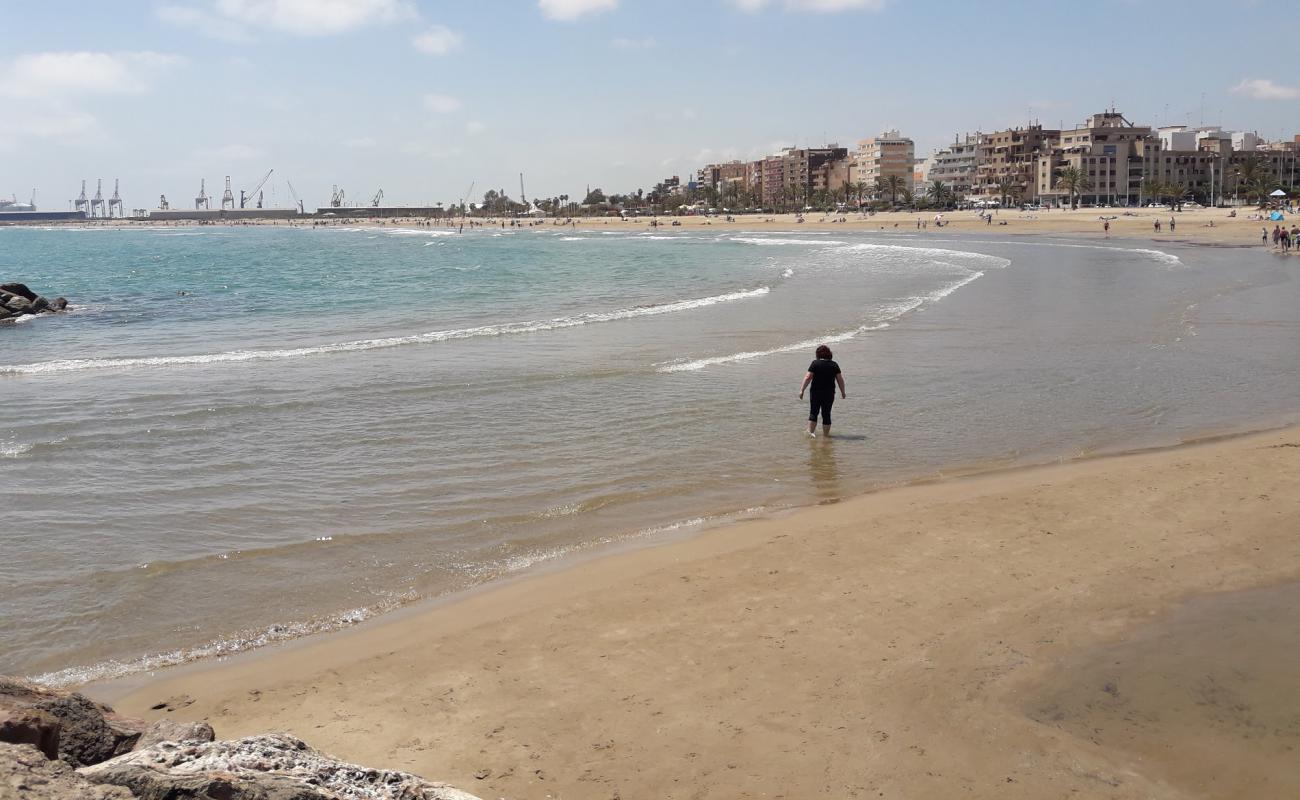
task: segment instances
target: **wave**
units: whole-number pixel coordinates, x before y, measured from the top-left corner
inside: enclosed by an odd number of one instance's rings
[[[32,450],[34,445],[30,444],[8,443],[0,443],[0,458],[16,458]]]
[[[657,372],[666,373],[697,371],[712,366],[765,357],[778,354],[812,349],[821,344],[843,342],[868,332],[885,329],[895,320],[927,303],[937,302],[984,275],[984,271],[974,271],[963,278],[926,295],[910,297],[878,309],[873,320],[853,329],[763,350],[739,352],[727,355],[710,357],[684,362],[657,365]]]
[[[988,244],[1089,249],[1139,254],[1158,262],[1172,266],[1183,266],[1181,259],[1176,255],[1163,251],[1147,248],[1132,248],[1116,246],[1042,241],[1037,242],[1009,240],[946,240],[970,244]]]
[[[828,246],[849,244],[847,242],[834,240],[817,240],[774,238],[740,237],[732,237],[728,241],[765,246],[800,245]]]
[[[550,319],[435,331],[411,335],[348,341],[315,346],[268,350],[240,350],[198,355],[77,359],[66,359],[18,365],[0,365],[0,375],[28,375],[100,369],[183,366],[285,359],[327,354],[371,350],[472,338],[533,333],[607,322],[673,313],[762,296],[770,292],[770,286],[761,286],[754,289],[662,304],[641,306],[606,312],[594,312]]]

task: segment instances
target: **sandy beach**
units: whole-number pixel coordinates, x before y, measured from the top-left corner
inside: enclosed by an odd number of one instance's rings
[[[130,715],[210,720],[222,738],[285,729],[340,757],[451,781],[487,798],[987,797],[1228,798],[1294,797],[1300,790],[1300,681],[1296,680],[1300,510],[1300,429],[1286,429],[1172,448],[914,485],[727,527],[653,548],[620,552],[389,617],[375,624],[233,659],[90,689]]]

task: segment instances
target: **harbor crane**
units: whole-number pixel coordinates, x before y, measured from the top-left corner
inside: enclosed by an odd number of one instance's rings
[[[345,197],[345,192],[336,185],[332,186],[332,193],[330,203],[331,207],[337,208],[342,207]]]
[[[265,174],[252,190],[247,192],[241,189],[239,203],[239,208],[244,210],[247,201],[255,195],[257,195],[256,208],[261,209],[263,206],[261,190],[271,176],[274,170],[272,169]]]
[[[125,216],[123,206],[123,202],[119,190],[119,180],[115,178],[113,196],[108,200],[107,209],[109,219],[115,216],[120,217]]]
[[[225,177],[225,187],[221,202],[221,210],[228,210],[226,209],[235,210],[235,201],[231,187],[230,175]]]
[[[199,195],[195,199],[195,210],[210,210],[210,202],[209,198],[206,194],[205,187],[205,179],[201,179],[201,186]]]
[[[384,197],[384,193],[381,187],[374,196],[371,201],[370,205],[377,208]]]
[[[301,198],[296,191],[290,181],[286,178],[286,183],[290,193],[297,205],[300,214],[305,213],[304,204]]]
[[[169,204],[165,194],[161,194],[159,199],[159,203],[158,208],[163,211],[170,210]]]
[[[79,196],[74,202],[75,210],[84,214],[88,213],[89,207],[89,201],[86,194],[86,180],[82,180],[81,192]]]
[[[105,201],[102,194],[102,179],[98,179],[97,186],[97,191],[94,197],[90,200],[91,217],[97,218],[104,216]]]

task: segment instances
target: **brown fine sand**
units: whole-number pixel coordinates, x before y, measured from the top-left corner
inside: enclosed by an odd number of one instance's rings
[[[618,553],[344,632],[212,665],[166,672],[133,687],[101,686],[92,690],[133,715],[209,720],[223,738],[283,728],[340,757],[453,782],[486,798],[1275,798],[1300,796],[1300,492],[1299,428],[1168,449],[899,488],[714,531],[661,547]]]

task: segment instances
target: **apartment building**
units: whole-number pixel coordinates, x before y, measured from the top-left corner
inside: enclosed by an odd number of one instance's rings
[[[926,159],[923,182],[928,183],[939,179],[959,198],[970,194],[975,183],[981,135],[977,133],[956,137],[952,143],[938,150]]]
[[[1037,158],[1053,147],[1061,134],[1060,130],[1046,129],[1036,122],[1029,125],[981,135],[977,147],[976,172],[970,194],[987,200],[998,200],[1004,195],[1001,187],[1004,181],[1009,182],[1013,194],[1023,202],[1037,201]]]
[[[1130,205],[1137,201],[1145,171],[1148,150],[1162,141],[1148,126],[1138,126],[1128,121],[1118,112],[1112,110],[1090,116],[1083,124],[1073,129],[1061,131],[1056,141],[1041,149],[1035,164],[1036,185],[1034,194],[1036,200],[1062,204],[1070,202],[1069,193],[1058,184],[1061,171],[1074,166],[1085,178],[1088,186],[1077,195],[1080,202],[1095,204]],[[1216,147],[1225,146],[1230,150],[1231,138],[1215,139]]]
[[[907,190],[914,190],[915,145],[912,139],[902,136],[898,130],[889,130],[876,136],[861,140],[853,155],[850,171],[850,181],[874,187],[879,179],[886,179],[892,176],[903,177]]]

